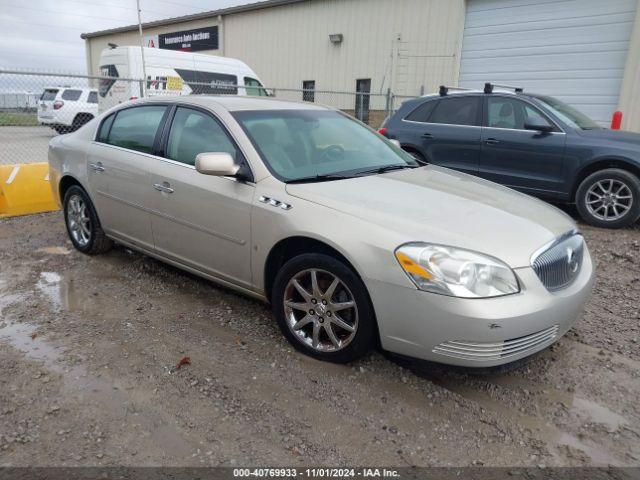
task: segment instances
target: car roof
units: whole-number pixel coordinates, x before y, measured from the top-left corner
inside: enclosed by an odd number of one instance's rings
[[[178,103],[184,102],[205,107],[216,106],[220,106],[229,111],[256,110],[330,110],[330,108],[306,102],[285,101],[271,98],[248,96],[222,95],[187,95],[183,96],[162,96],[146,98],[135,103],[160,102]]]

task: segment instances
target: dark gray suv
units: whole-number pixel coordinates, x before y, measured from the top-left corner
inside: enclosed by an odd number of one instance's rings
[[[582,218],[592,225],[609,228],[618,228],[630,225],[640,217],[640,134],[606,129],[572,107],[552,97],[526,93],[519,88],[499,90],[489,83],[483,91],[463,91],[440,87],[440,94],[429,95],[405,102],[395,114],[385,121],[379,132],[389,138],[398,140],[403,148],[421,162],[441,165],[484,178],[553,202],[575,203]]]

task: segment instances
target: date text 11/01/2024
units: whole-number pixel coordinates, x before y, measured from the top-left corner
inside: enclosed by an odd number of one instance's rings
[[[299,470],[292,468],[259,468],[255,469],[234,469],[233,476],[237,478],[246,477],[252,477],[275,478],[281,477],[292,478],[296,477],[309,478],[355,478],[359,477],[366,478],[396,478],[400,476],[396,470],[383,468],[362,468],[358,469],[350,468],[310,468]]]

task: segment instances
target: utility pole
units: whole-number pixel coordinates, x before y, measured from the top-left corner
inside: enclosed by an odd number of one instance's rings
[[[142,64],[143,76],[144,78],[142,83],[141,94],[143,98],[146,94],[146,88],[147,80],[145,58],[144,47],[144,43],[142,31],[141,17],[140,0],[136,0],[137,6],[138,24],[139,36],[141,52]]]

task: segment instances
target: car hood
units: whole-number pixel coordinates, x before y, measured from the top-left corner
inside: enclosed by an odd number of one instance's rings
[[[421,168],[404,170],[343,180],[301,184],[288,184],[286,188],[290,195],[337,210],[388,229],[402,237],[402,242],[423,241],[459,247],[484,253],[501,259],[513,268],[529,266],[532,254],[542,246],[575,227],[573,220],[560,210],[541,201],[488,181],[440,167],[427,166]]]
[[[627,144],[631,144],[636,146],[640,146],[640,133],[619,130],[601,129],[593,129],[591,130],[580,130],[578,131],[581,136],[597,140],[606,140],[614,142],[621,142]]]

